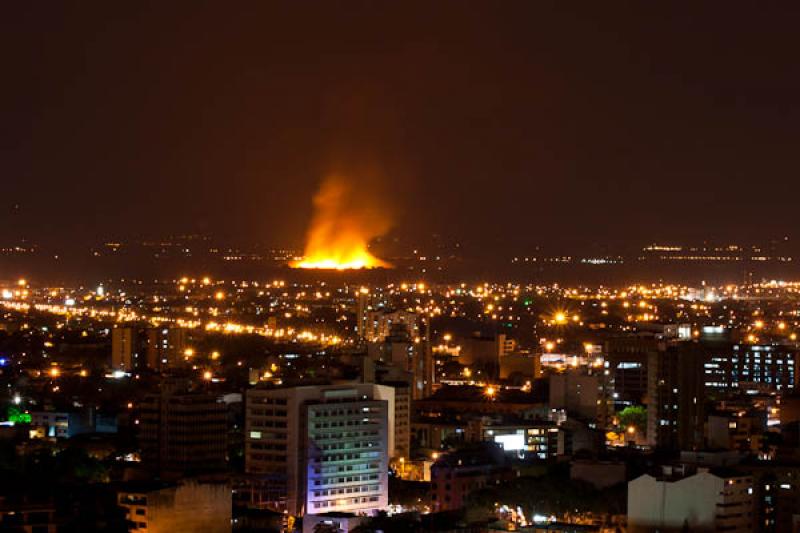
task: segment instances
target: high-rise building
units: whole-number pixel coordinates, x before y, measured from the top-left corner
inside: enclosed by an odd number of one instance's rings
[[[704,376],[705,386],[710,390],[719,390],[742,389],[763,392],[791,393],[795,389],[797,365],[800,359],[796,348],[778,344],[707,343],[708,358],[704,363]]]
[[[176,392],[165,390],[160,393],[146,396],[140,404],[140,432],[139,437],[144,465],[166,478],[223,471],[226,466],[227,442],[227,412],[225,404],[214,395],[203,393]]]
[[[393,417],[394,435],[394,451],[391,457],[403,457],[407,458],[410,456],[411,440],[411,388],[407,381],[381,381],[382,385],[388,386],[394,388],[394,411],[389,416]]]
[[[736,450],[757,455],[763,444],[764,436],[767,430],[767,415],[766,411],[751,410],[732,412],[734,411],[712,413],[708,416],[706,424],[706,443],[708,448],[714,450]]]
[[[407,324],[401,322],[397,322],[392,325],[390,334],[378,342],[368,342],[368,356],[377,361],[390,364],[400,370],[409,372],[411,379],[411,391],[412,399],[420,399],[431,395],[433,391],[434,373],[433,359],[428,338],[421,342],[418,338],[412,337],[413,328]]]
[[[190,341],[189,337],[189,333],[187,329],[175,327],[159,327],[155,328],[148,328],[146,332],[147,344],[146,360],[148,368],[157,369],[169,367],[175,367],[184,361],[185,353]]]
[[[370,307],[369,303],[370,297],[369,290],[363,286],[356,294],[356,331],[357,335],[363,338],[367,338],[367,330],[368,314]]]
[[[797,531],[800,524],[800,476],[800,468],[795,461],[791,459],[787,461],[759,461],[748,465],[748,470],[755,478],[756,524],[761,524],[759,531],[768,532],[792,532]]]
[[[650,353],[647,362],[648,377],[647,408],[648,416],[647,437],[650,444],[658,447],[670,449],[692,450],[702,446],[704,439],[703,431],[705,420],[705,392],[703,378],[703,365],[705,354],[702,346],[694,342],[682,342],[665,346],[663,350]]]
[[[433,394],[436,377],[434,358],[433,360],[430,315],[424,319],[424,342],[421,350],[417,350],[414,365],[414,380],[411,398],[415,400],[431,396]]]
[[[271,481],[264,488],[281,487],[279,493],[273,492],[269,499],[259,498],[262,505],[295,515],[341,512],[369,513],[386,508],[388,501],[388,458],[395,454],[393,413],[395,409],[395,391],[392,387],[365,383],[250,389],[247,393],[245,439],[245,472],[252,478],[263,477]]]
[[[138,337],[136,330],[130,327],[112,328],[112,350],[111,363],[112,369],[116,370],[129,371],[133,369],[135,356],[138,355],[136,341]]]
[[[417,320],[417,314],[409,311],[401,310],[387,311],[389,310],[377,310],[367,312],[364,336],[368,341],[375,342],[379,342],[393,334],[399,324],[407,330],[412,337],[418,335]]]
[[[604,376],[600,373],[587,373],[577,369],[568,371],[558,374],[554,374],[549,377],[549,406],[554,409],[566,409],[570,415],[579,416],[587,420],[596,421],[601,424],[610,416],[610,402],[606,397],[604,382]]]
[[[401,369],[394,365],[377,363],[368,357],[363,357],[360,362],[362,366],[361,383],[375,383],[392,387],[395,393],[394,412],[390,414],[390,419],[393,415],[394,429],[394,454],[392,458],[410,457],[411,427],[411,396],[413,377],[411,373]]]
[[[499,357],[503,354],[506,347],[506,337],[503,333],[491,336],[484,336],[477,333],[472,336],[466,338],[461,341],[461,351],[459,357],[459,362],[470,367],[480,368],[490,376],[495,377],[499,375]]]
[[[611,394],[615,410],[619,411],[630,405],[639,405],[643,404],[648,392],[648,362],[651,354],[658,353],[665,348],[665,342],[653,337],[621,337],[613,339],[606,343],[605,348],[604,366],[606,373],[606,382]]]
[[[415,344],[407,327],[402,324],[395,324],[392,328],[390,334],[378,341],[371,341],[367,344],[369,357],[374,360],[391,364],[400,369],[406,371],[412,371],[416,357],[414,352],[419,348]]]
[[[178,366],[185,361],[186,351],[191,345],[190,331],[184,328],[172,327],[143,328],[127,327],[116,327],[111,330],[112,343],[111,366],[113,370],[131,371],[146,368],[157,370]]]
[[[607,344],[605,361],[606,385],[617,412],[628,405],[648,404],[648,439],[651,444],[663,447],[693,449],[703,444],[702,430],[705,419],[705,399],[708,394],[730,391],[746,391],[751,394],[761,393],[772,394],[791,393],[795,388],[797,366],[800,359],[795,348],[781,344],[765,345],[730,342],[724,328],[704,327],[700,339],[643,337],[615,339]]]

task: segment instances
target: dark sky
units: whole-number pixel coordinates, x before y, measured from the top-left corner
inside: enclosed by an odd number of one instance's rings
[[[110,237],[206,231],[225,239],[300,246],[309,216],[311,195],[326,172],[350,173],[356,183],[379,177],[396,213],[395,228],[401,236],[438,232],[491,251],[506,246],[586,247],[600,243],[627,244],[678,239],[759,240],[796,233],[800,129],[800,3],[760,4],[749,10],[725,1],[680,10],[670,2],[284,2],[8,2],[0,6],[0,170],[0,235],[6,239],[23,235],[41,242],[89,242]],[[359,168],[381,169],[361,176]]]

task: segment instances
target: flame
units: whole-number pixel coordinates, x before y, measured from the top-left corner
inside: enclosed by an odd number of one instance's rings
[[[390,218],[386,211],[380,209],[372,199],[361,197],[349,182],[340,176],[334,175],[326,179],[313,199],[314,213],[308,233],[304,260],[293,262],[291,266],[296,268],[319,269],[334,269],[338,270],[387,267],[392,266],[369,253],[368,244],[370,240],[387,232],[390,227]]]

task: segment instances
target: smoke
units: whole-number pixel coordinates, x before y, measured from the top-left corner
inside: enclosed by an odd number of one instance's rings
[[[371,240],[388,232],[392,224],[392,214],[383,201],[383,196],[377,193],[372,183],[363,180],[357,181],[340,174],[332,174],[325,178],[313,199],[313,212],[305,249],[305,259],[293,266],[304,268],[332,268],[341,269],[391,266],[370,253],[368,247]]]

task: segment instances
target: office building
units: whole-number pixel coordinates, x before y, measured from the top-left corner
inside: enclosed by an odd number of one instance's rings
[[[356,294],[356,324],[355,328],[357,335],[363,339],[367,339],[367,331],[368,315],[370,308],[370,295],[368,289],[362,287]]]
[[[767,430],[767,417],[764,411],[750,410],[752,411],[726,412],[717,412],[709,415],[706,422],[707,444],[708,448],[713,449],[735,450],[746,453],[758,454],[763,444],[764,436]]]
[[[605,344],[604,368],[606,372],[606,381],[614,403],[614,410],[619,411],[630,405],[642,405],[648,393],[648,361],[651,355],[659,353],[665,349],[665,343],[653,337],[623,337],[613,339]]]
[[[177,392],[165,390],[161,393],[146,396],[139,406],[139,437],[144,465],[167,479],[199,474],[209,474],[222,471],[226,468],[227,442],[227,410],[225,404],[213,394]]]
[[[395,454],[393,413],[395,409],[395,389],[388,386],[363,383],[352,384],[250,389],[247,393],[245,439],[245,472],[252,478],[262,477],[271,481],[262,487],[281,488],[266,498],[256,498],[263,506],[297,515],[339,512],[372,513],[386,508],[388,504],[388,459]]]
[[[411,387],[407,381],[392,381],[380,380],[380,384],[394,389],[394,411],[389,415],[393,417],[394,437],[394,451],[391,458],[409,457],[411,450]]]
[[[774,345],[757,344],[723,343],[708,346],[708,357],[703,367],[705,386],[710,390],[721,390],[742,389],[747,391],[789,393],[795,389],[798,354],[796,348],[778,344]]]
[[[137,331],[133,328],[129,327],[116,327],[111,330],[112,336],[112,347],[111,366],[113,370],[131,371],[134,366],[135,355],[138,355],[136,342],[138,337]]]
[[[192,334],[188,329],[176,327],[154,327],[142,329],[131,327],[116,327],[111,330],[112,343],[111,358],[111,369],[127,372],[144,369],[159,370],[176,367],[186,362],[187,353],[191,355]]]
[[[702,447],[704,439],[705,407],[705,392],[703,380],[703,362],[706,357],[701,345],[692,341],[667,345],[662,350],[649,353],[647,364],[648,375],[647,404],[647,440],[653,446],[668,449],[693,450]]]
[[[565,409],[571,415],[594,421],[600,417],[601,411],[609,407],[606,401],[603,383],[603,376],[599,374],[590,374],[577,370],[569,370],[562,373],[554,374],[549,377],[549,406],[553,409]]]
[[[413,337],[418,335],[417,314],[403,310],[397,310],[391,311],[385,310],[367,311],[364,337],[371,342],[379,342],[393,334],[399,324],[409,335]]]
[[[390,334],[379,341],[368,343],[368,356],[373,360],[392,365],[399,370],[408,372],[411,379],[411,395],[414,400],[423,398],[431,395],[433,391],[434,375],[434,365],[429,341],[426,334],[426,340],[422,342],[413,336],[409,325],[398,322],[392,325]]]
[[[506,342],[506,334],[500,334],[487,336],[478,333],[466,338],[461,341],[461,351],[458,359],[461,364],[474,369],[478,368],[484,370],[490,377],[497,377],[499,373],[501,355],[505,355],[505,349],[509,346]]]
[[[536,421],[520,422],[513,424],[504,423],[494,424],[485,424],[478,418],[476,427],[468,427],[468,440],[475,440],[477,430],[479,440],[493,442],[506,452],[521,458],[527,458],[545,460],[570,453],[568,434],[553,422],[545,421]]]
[[[184,363],[187,351],[190,347],[191,340],[189,332],[186,328],[170,327],[158,327],[146,329],[146,367],[153,369],[158,369],[175,367]]]

